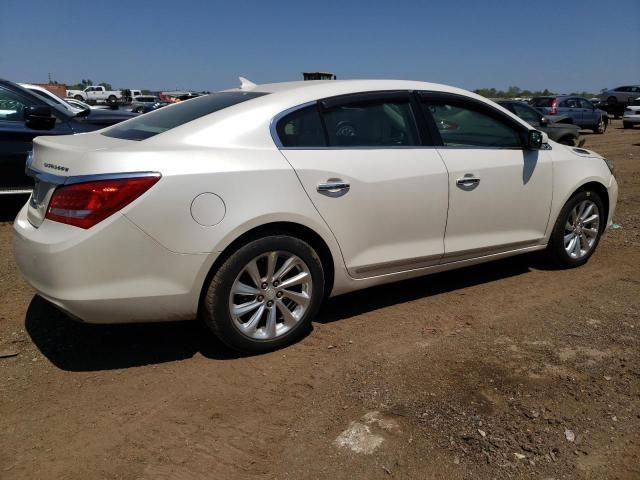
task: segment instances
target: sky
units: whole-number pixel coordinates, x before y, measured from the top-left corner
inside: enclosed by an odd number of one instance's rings
[[[533,90],[548,88],[558,93],[578,91],[598,92],[603,88],[627,84],[640,84],[640,0],[450,0],[432,1],[406,0],[366,1],[332,0],[264,1],[243,0],[215,1],[171,0],[0,0],[0,78],[23,82],[46,82],[49,75],[58,82],[72,84],[84,79],[110,83],[115,88],[163,90],[177,89],[216,90],[239,86],[238,75],[259,83],[302,79],[301,71],[329,70],[339,78],[386,78],[422,80],[448,84],[468,89],[515,86]]]

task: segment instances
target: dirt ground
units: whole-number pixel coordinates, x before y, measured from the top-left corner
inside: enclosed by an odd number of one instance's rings
[[[623,130],[620,121],[613,121],[605,135],[587,135],[586,145],[615,161],[621,194],[614,221],[622,227],[608,231],[594,257],[583,268],[561,271],[547,270],[531,255],[364,291],[329,300],[311,334],[292,347],[263,356],[239,357],[222,346],[197,322],[132,326],[92,326],[75,323],[39,299],[19,277],[12,258],[10,221],[17,211],[15,205],[4,205],[0,238],[0,479],[403,479],[489,479],[500,478],[571,479],[639,479],[640,470],[640,129]]]

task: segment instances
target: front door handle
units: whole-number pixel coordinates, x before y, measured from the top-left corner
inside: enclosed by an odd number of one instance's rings
[[[469,190],[475,188],[480,182],[480,178],[475,177],[471,176],[469,176],[457,180],[456,182],[457,186],[461,187],[463,189]]]
[[[338,180],[329,179],[327,182],[318,184],[317,189],[318,192],[336,193],[349,191],[351,184]]]

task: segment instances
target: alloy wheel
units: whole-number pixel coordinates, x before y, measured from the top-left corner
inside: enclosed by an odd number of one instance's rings
[[[252,339],[270,340],[281,336],[294,328],[304,316],[310,305],[313,291],[312,278],[309,268],[303,260],[294,254],[283,251],[272,251],[260,255],[251,260],[240,272],[232,285],[229,297],[229,313],[236,328],[244,335]]]
[[[600,222],[600,217],[597,204],[590,200],[583,200],[574,207],[570,212],[565,223],[564,236],[564,247],[568,256],[573,259],[580,259],[587,255],[593,248],[596,243],[599,234]]]

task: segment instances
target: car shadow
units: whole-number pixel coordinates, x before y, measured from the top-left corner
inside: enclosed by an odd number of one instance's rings
[[[527,273],[531,270],[530,266],[537,266],[538,260],[535,255],[529,254],[509,258],[479,265],[430,275],[394,283],[378,286],[329,299],[323,307],[316,321],[325,324],[340,320],[390,306],[465,288],[480,284],[484,284]]]
[[[21,194],[17,195],[0,195],[0,222],[13,222],[18,213],[28,200],[30,196],[27,194]]]
[[[117,369],[176,361],[193,357],[196,353],[200,353],[206,357],[218,360],[237,359],[241,355],[234,352],[220,342],[207,328],[203,323],[197,321],[167,322],[147,324],[95,325],[83,323],[72,319],[49,302],[37,295],[31,301],[26,313],[25,328],[36,346],[56,367],[70,371],[89,371]]]
[[[69,371],[94,371],[126,368],[188,359],[199,353],[209,359],[226,360],[239,358],[243,355],[233,351],[220,342],[202,322],[196,321],[114,325],[90,325],[73,320],[46,300],[36,295],[32,300],[27,310],[25,322],[26,329],[37,348],[58,368]],[[351,293],[327,300],[316,319],[318,323],[326,324],[397,304],[523,274],[529,271],[532,257],[527,255],[386,285]]]

